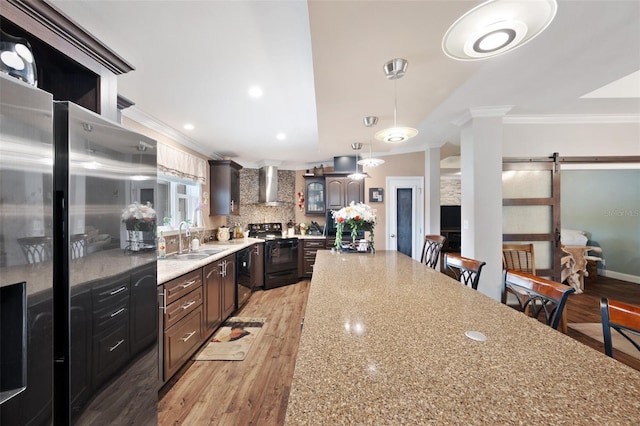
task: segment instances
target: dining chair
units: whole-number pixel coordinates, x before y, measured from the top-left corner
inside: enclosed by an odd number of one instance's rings
[[[70,236],[69,242],[70,248],[70,253],[71,259],[78,259],[86,256],[87,252],[87,240],[88,234],[75,234]]]
[[[472,289],[477,290],[478,284],[483,266],[485,266],[486,262],[464,257],[455,253],[444,253],[444,263],[445,271],[450,271],[458,281],[467,286],[471,286]]]
[[[534,275],[536,275],[535,262],[534,245],[531,243],[527,244],[503,244],[502,251],[502,255],[503,269],[524,272]],[[513,290],[503,287],[502,298],[502,303],[507,303],[507,291],[513,292]],[[519,299],[518,295],[515,296]]]
[[[639,343],[630,338],[629,333],[640,337],[640,306],[630,304],[605,298],[602,298],[600,304],[605,352],[609,357],[613,357],[613,345],[612,341],[611,328],[613,328],[627,340],[640,352],[640,347]]]
[[[438,235],[426,235],[424,241],[421,257],[421,263],[426,264],[429,268],[435,269],[439,259],[442,248],[446,239],[444,236]]]
[[[524,272],[506,270],[504,276],[503,283],[503,287],[511,290],[518,300],[519,306],[518,310],[534,318],[539,318],[540,314],[544,312],[546,324],[555,329],[566,332],[566,320],[563,314],[569,294],[574,293],[575,289],[569,286]]]

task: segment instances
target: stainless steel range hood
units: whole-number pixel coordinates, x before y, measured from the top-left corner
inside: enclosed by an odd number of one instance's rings
[[[279,206],[285,204],[282,202],[277,200],[278,194],[278,169],[274,166],[266,166],[259,169],[259,204],[270,206]]]

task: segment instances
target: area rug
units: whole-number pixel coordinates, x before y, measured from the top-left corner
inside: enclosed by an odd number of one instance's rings
[[[203,361],[226,360],[239,361],[244,360],[266,321],[266,318],[232,317],[225,321],[215,334],[205,348],[195,355],[193,361]]]
[[[602,323],[569,323],[568,327],[573,329],[603,343]],[[640,359],[640,352],[635,347],[616,331],[612,329],[611,331],[614,354],[618,350],[636,358]],[[635,336],[631,335],[630,337],[635,341],[640,344],[640,336]]]

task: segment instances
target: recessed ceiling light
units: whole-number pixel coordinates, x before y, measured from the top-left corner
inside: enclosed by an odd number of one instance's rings
[[[183,128],[187,130],[193,130],[195,128],[193,124],[188,123],[184,125]]]
[[[258,98],[262,96],[263,95],[263,91],[260,87],[256,86],[251,86],[253,87],[250,87],[248,92],[250,96],[254,98]]]
[[[282,141],[286,139],[286,134],[281,132],[276,135],[276,137],[277,139]]]
[[[448,29],[443,38],[442,45],[443,50],[449,57],[459,60],[477,60],[489,58],[507,52],[523,45],[541,33],[553,20],[557,11],[557,0],[516,1],[510,0],[489,0],[470,10],[461,17]]]

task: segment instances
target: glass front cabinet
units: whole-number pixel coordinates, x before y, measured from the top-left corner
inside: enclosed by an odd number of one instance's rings
[[[325,215],[325,181],[324,177],[311,177],[309,178],[305,178],[305,215]]]

